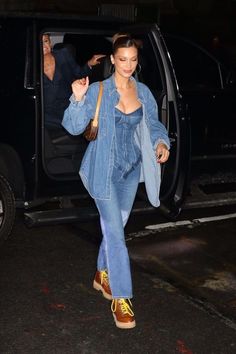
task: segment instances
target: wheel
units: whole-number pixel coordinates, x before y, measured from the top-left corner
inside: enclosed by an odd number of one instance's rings
[[[14,224],[15,218],[15,201],[14,194],[12,190],[10,185],[5,177],[0,174],[0,244],[1,244],[6,240],[10,233]]]

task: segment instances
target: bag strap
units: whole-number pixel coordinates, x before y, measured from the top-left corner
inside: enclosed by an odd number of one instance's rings
[[[98,126],[99,111],[100,109],[101,102],[103,90],[103,84],[100,80],[99,85],[99,90],[97,102],[96,106],[95,115],[93,121],[93,126],[96,127]]]

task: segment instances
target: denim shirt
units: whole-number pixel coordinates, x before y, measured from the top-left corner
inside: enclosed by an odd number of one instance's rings
[[[110,199],[110,193],[111,179],[114,161],[114,151],[112,148],[115,137],[115,107],[119,101],[119,94],[115,86],[114,75],[103,81],[104,88],[99,115],[99,127],[97,139],[90,142],[87,148],[82,161],[79,173],[85,187],[94,199]],[[158,108],[154,97],[148,87],[144,84],[133,79],[136,85],[138,97],[143,109],[143,117],[137,127],[135,134],[135,139],[140,149],[142,157],[140,181],[145,183],[147,193],[150,203],[155,207],[159,206],[160,174],[160,165],[156,161],[155,149],[159,142],[164,142],[170,149],[170,143],[166,129],[162,123],[158,120]],[[70,99],[70,104],[65,111],[62,123],[63,127],[72,135],[79,135],[84,131],[91,118],[94,116],[98,94],[99,86],[99,82],[95,82],[90,85],[84,98],[78,102],[75,99],[73,94]]]

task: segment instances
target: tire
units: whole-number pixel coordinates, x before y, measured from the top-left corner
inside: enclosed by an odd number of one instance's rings
[[[9,183],[6,178],[2,175],[0,173],[0,245],[7,239],[12,230],[14,224],[16,211],[14,194]]]

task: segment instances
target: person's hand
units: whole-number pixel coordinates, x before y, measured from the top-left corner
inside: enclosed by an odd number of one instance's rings
[[[76,101],[80,101],[84,98],[83,97],[87,91],[89,84],[89,80],[88,76],[85,78],[79,79],[74,81],[72,84],[72,90],[74,94]]]
[[[100,59],[106,56],[105,54],[94,54],[92,58],[88,60],[87,65],[88,63],[88,66],[92,67],[98,64],[100,64]]]
[[[167,147],[164,143],[159,143],[157,146],[156,150],[156,154],[157,162],[159,163],[163,163],[167,161],[169,157],[169,151]]]

